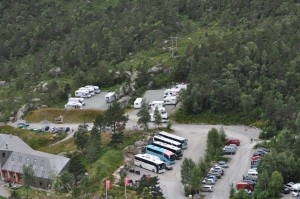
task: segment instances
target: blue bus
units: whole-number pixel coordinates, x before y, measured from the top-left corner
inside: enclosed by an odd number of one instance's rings
[[[176,154],[166,149],[158,147],[158,146],[151,145],[147,145],[146,148],[146,153],[149,154],[159,157],[161,161],[165,162],[168,165],[175,164]]]

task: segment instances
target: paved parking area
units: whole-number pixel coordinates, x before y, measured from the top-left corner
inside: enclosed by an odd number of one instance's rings
[[[82,108],[85,109],[95,109],[104,110],[108,109],[109,105],[109,103],[106,103],[105,100],[105,96],[108,92],[103,91],[99,94],[96,94],[90,98],[85,98],[85,100],[84,100],[86,105]]]
[[[189,140],[188,147],[184,152],[183,159],[177,160],[171,171],[167,171],[163,174],[159,174],[140,168],[134,167],[142,173],[139,175],[131,173],[128,174],[129,179],[135,180],[140,178],[144,174],[154,176],[158,176],[160,180],[160,185],[167,199],[187,199],[184,195],[183,186],[180,181],[181,181],[180,170],[182,161],[185,157],[192,158],[196,162],[203,158],[206,150],[206,142],[208,131],[212,128],[220,129],[221,125],[196,125],[178,124],[174,124],[173,127],[175,134],[186,138]],[[224,129],[228,137],[233,137],[241,139],[242,143],[238,150],[237,154],[233,156],[228,169],[225,171],[226,173],[217,183],[214,187],[214,193],[201,193],[207,196],[204,198],[214,199],[229,198],[229,188],[231,183],[235,183],[241,180],[243,175],[246,173],[250,165],[250,159],[252,151],[252,146],[256,143],[250,143],[250,138],[254,138],[258,137],[259,129],[242,126],[224,126]]]

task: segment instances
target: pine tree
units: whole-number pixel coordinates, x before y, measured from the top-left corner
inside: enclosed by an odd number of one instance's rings
[[[141,108],[137,114],[137,115],[139,118],[137,123],[143,127],[144,129],[144,130],[148,131],[149,125],[149,123],[151,119],[148,106],[148,102],[144,100],[143,99]]]
[[[158,107],[156,107],[154,111],[154,123],[159,127],[161,123],[162,119],[161,115],[158,109]]]

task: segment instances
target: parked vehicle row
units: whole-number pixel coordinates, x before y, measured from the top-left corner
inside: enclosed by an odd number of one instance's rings
[[[227,139],[225,142],[225,147],[223,149],[223,153],[226,154],[233,155],[235,154],[237,150],[237,146],[241,145],[240,144],[240,140],[239,139],[231,138],[232,139]]]
[[[258,176],[257,167],[260,161],[262,156],[268,153],[271,150],[261,147],[260,147],[252,154],[250,168],[248,171],[246,176],[243,176],[243,181],[236,184],[236,189],[239,190],[243,189],[250,195],[251,195],[254,189],[257,182]]]
[[[220,161],[216,163],[211,167],[211,168],[204,179],[203,178],[202,184],[201,191],[206,192],[212,192],[213,190],[213,185],[215,185],[218,180],[219,179],[224,175],[225,171],[224,169],[228,168],[228,164],[224,161]]]
[[[88,85],[87,86],[79,88],[79,89],[75,91],[75,97],[85,98],[89,98],[95,95],[96,94],[100,94],[101,92],[101,91],[98,86]]]
[[[297,197],[299,197],[300,195],[300,183],[296,183],[290,182],[284,185],[284,193],[286,194],[290,194],[288,193],[292,192],[292,196]]]
[[[172,170],[172,166],[171,165],[175,164],[175,161],[181,158],[183,154],[181,150],[187,148],[187,139],[178,136],[165,132],[158,132],[158,135],[153,137],[153,139],[152,144],[147,145],[145,148],[145,154],[140,154],[135,156],[135,165],[153,171],[153,172],[162,173],[166,170]],[[157,161],[158,160],[162,161],[165,165],[164,164],[164,169],[159,170],[154,164],[158,164]],[[157,163],[153,163],[154,160]]]

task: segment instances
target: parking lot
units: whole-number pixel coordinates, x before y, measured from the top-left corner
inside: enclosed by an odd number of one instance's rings
[[[246,173],[250,165],[250,158],[253,151],[252,147],[253,147],[255,143],[250,143],[250,139],[258,137],[259,129],[240,126],[224,126],[224,129],[228,137],[232,137],[240,139],[242,141],[241,145],[238,149],[236,155],[231,156],[232,159],[229,163],[229,168],[225,170],[225,175],[217,183],[214,187],[214,191],[211,193],[200,193],[207,196],[204,198],[214,199],[229,198],[230,183],[236,183],[242,180],[242,176]],[[189,140],[188,147],[184,152],[183,158],[187,157],[192,159],[197,162],[204,157],[206,146],[206,140],[208,132],[211,128],[221,129],[221,125],[195,125],[175,124],[173,127],[175,134],[186,138]],[[167,199],[185,199],[183,187],[181,183],[180,170],[180,166],[183,160],[183,159],[175,161],[177,162],[173,166],[173,170],[161,174],[157,174],[141,168],[135,168],[136,170],[140,170],[141,174],[139,175],[131,173],[128,174],[129,179],[136,180],[140,178],[144,174],[154,176],[158,176],[160,180],[160,185]]]
[[[85,107],[84,105],[83,109],[97,109],[104,110],[108,109],[109,105],[109,103],[106,103],[105,99],[105,95],[109,92],[102,91],[100,94],[96,94],[90,98],[85,98]]]

